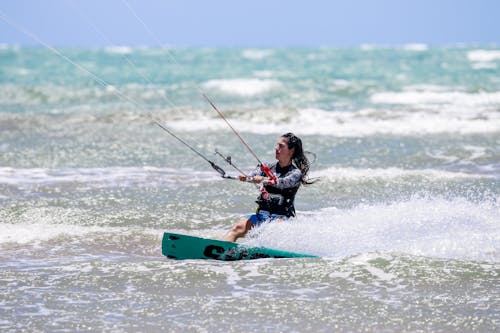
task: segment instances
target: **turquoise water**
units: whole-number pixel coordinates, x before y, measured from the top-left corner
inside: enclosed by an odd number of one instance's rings
[[[334,331],[403,332],[492,332],[500,326],[498,283],[500,252],[500,49],[483,46],[437,47],[417,45],[388,47],[366,46],[347,48],[279,49],[167,49],[116,47],[101,49],[60,49],[63,54],[98,77],[101,82],[45,48],[0,47],[0,327],[2,331],[170,331],[203,332],[207,331],[328,332]],[[262,160],[273,160],[273,146],[280,135],[291,130],[302,138],[306,149],[318,155],[310,174],[321,181],[300,190],[296,198],[297,218],[286,222],[262,225],[241,242],[321,256],[321,259],[262,260],[249,262],[171,261],[161,255],[161,235],[165,230],[219,239],[236,219],[253,211],[258,191],[249,184],[221,179],[208,164],[153,123],[157,119],[230,173],[238,174],[215,154],[216,149],[232,157],[234,164],[246,171],[258,164],[200,94],[208,93]]]

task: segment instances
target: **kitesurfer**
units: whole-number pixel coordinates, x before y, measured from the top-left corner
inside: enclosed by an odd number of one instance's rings
[[[270,221],[278,219],[285,219],[295,216],[294,201],[295,196],[301,184],[307,185],[313,183],[307,176],[310,164],[304,152],[301,139],[292,133],[286,133],[280,137],[275,147],[275,157],[278,162],[272,163],[264,163],[276,176],[275,180],[270,179],[263,170],[262,166],[260,166],[247,175],[239,175],[240,181],[251,181],[257,184],[261,184],[261,193],[258,198],[257,202],[258,206],[256,213],[246,217],[236,223],[224,237],[224,240],[234,242],[237,238],[245,236],[250,229],[266,221]]]

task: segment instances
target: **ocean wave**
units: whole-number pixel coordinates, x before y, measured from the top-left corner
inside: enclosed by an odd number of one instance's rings
[[[417,135],[423,133],[435,134],[440,133],[474,133],[495,132],[499,130],[498,123],[500,116],[493,114],[484,115],[485,119],[475,119],[479,112],[472,116],[457,114],[451,117],[447,114],[423,111],[417,112],[376,110],[378,109],[365,109],[353,112],[332,112],[321,110],[309,109],[300,111],[296,123],[292,126],[297,132],[307,134],[321,134],[347,137],[366,136],[378,134],[399,135]]]
[[[419,52],[425,51],[429,50],[429,46],[427,44],[423,43],[412,43],[395,45],[387,44],[373,44],[365,43],[359,45],[359,49],[362,51],[385,50],[399,50]]]
[[[493,62],[499,60],[500,60],[500,50],[488,50],[478,49],[480,50],[475,50],[467,52],[467,57],[469,61],[474,62]]]
[[[109,46],[104,49],[106,52],[114,54],[126,55],[131,53],[135,50],[131,47],[129,46],[121,46],[117,45],[115,46]]]
[[[414,51],[418,52],[427,51],[429,48],[427,44],[419,43],[412,43],[410,44],[406,44],[402,46],[403,50],[410,51]]]
[[[34,223],[18,223],[14,224],[6,223],[1,223],[2,233],[0,233],[0,244],[6,243],[31,244],[34,242],[47,241],[64,235],[71,236],[84,235],[88,233],[101,233],[105,231],[110,232],[111,228],[92,226],[81,226],[65,224],[56,224],[54,215],[50,216],[50,221]]]
[[[57,169],[35,168],[22,168],[0,167],[0,184],[13,185],[34,185],[41,184],[47,185],[65,183],[70,183],[89,184],[93,187],[104,187],[127,186],[132,184],[143,183],[149,186],[154,183],[198,183],[204,181],[212,181],[220,179],[217,173],[209,171],[204,172],[185,169],[162,168],[150,167],[120,167],[98,168],[77,168]]]
[[[491,105],[498,106],[500,105],[500,92],[484,92],[476,93],[454,92],[421,91],[420,91],[406,91],[402,92],[382,92],[373,94],[370,99],[373,103],[378,104],[418,105],[437,104],[444,104],[475,107],[473,106],[487,106]]]
[[[311,172],[311,177],[318,177],[336,180],[342,180],[359,181],[373,179],[385,179],[383,180],[402,178],[413,177],[424,178],[432,180],[445,179],[443,180],[459,179],[494,178],[494,176],[485,174],[475,174],[460,172],[455,172],[443,170],[429,169],[404,169],[392,167],[388,168],[371,168],[331,167],[326,169]]]
[[[53,209],[48,215],[34,211],[30,211],[26,219],[31,220],[36,222],[25,221],[17,223],[0,223],[0,227],[3,231],[0,235],[0,245],[7,246],[11,244],[29,245],[32,247],[44,246],[44,242],[64,239],[62,244],[52,244],[53,247],[57,247],[66,252],[70,251],[72,246],[80,246],[92,244],[94,249],[98,243],[105,249],[111,246],[118,246],[123,243],[123,239],[127,238],[129,242],[137,243],[137,247],[129,251],[133,253],[144,251],[144,247],[152,246],[148,254],[158,254],[159,244],[163,230],[134,227],[88,226],[84,226],[68,223],[68,213],[61,211],[57,211]],[[157,243],[143,244],[147,240],[156,240]],[[76,215],[77,211],[72,213]],[[71,239],[71,243],[67,241]]]
[[[478,62],[472,64],[472,68],[476,70],[487,69],[495,69],[497,68],[497,64],[493,62]]]
[[[273,77],[274,73],[273,71],[269,70],[257,70],[253,72],[253,74],[254,76],[260,78],[269,78]]]
[[[247,49],[242,51],[242,56],[245,58],[255,60],[261,60],[270,56],[273,55],[274,51],[273,50],[259,49]]]
[[[215,89],[228,94],[232,95],[236,95],[246,97],[251,97],[264,94],[269,92],[280,87],[281,83],[277,81],[271,80],[266,80],[254,78],[240,78],[238,79],[232,79],[210,80],[202,85],[207,89]]]
[[[462,105],[420,108],[411,110],[399,109],[368,108],[351,111],[324,110],[315,108],[293,109],[242,109],[226,111],[226,114],[235,128],[242,132],[269,135],[282,133],[284,128],[299,135],[323,135],[337,137],[363,137],[377,135],[419,136],[425,134],[457,133],[465,135],[495,133],[500,132],[500,113],[496,112],[494,100],[500,98],[499,94],[489,96],[491,104],[487,104],[478,98],[468,102],[476,107]],[[60,125],[71,126],[87,126],[92,123],[103,126],[110,123],[121,123],[132,122],[141,126],[149,126],[153,115],[124,108],[115,112],[97,112],[100,106],[84,105],[51,110],[50,114],[42,114],[34,116],[30,114],[6,113],[0,116],[5,125],[14,128],[22,128],[35,125],[48,131],[63,130]],[[154,112],[154,117],[176,132],[223,131],[230,131],[225,122],[220,119],[215,112],[209,112],[205,109],[187,107],[183,108],[159,109]],[[445,94],[439,98],[446,100],[452,97]],[[403,92],[398,98],[407,99]]]
[[[358,137],[376,135],[411,135],[450,133],[470,134],[479,133],[494,133],[500,131],[500,114],[485,111],[478,109],[469,109],[451,114],[445,110],[437,111],[427,110],[417,111],[365,109],[354,111],[329,111],[318,109],[301,109],[296,111],[286,110],[274,110],[268,114],[260,112],[247,112],[244,119],[232,118],[231,122],[239,131],[260,134],[272,134],[281,133],[284,128],[301,135],[325,135],[341,137]],[[211,130],[228,130],[226,125],[219,119],[214,118],[202,120],[194,119],[169,122],[169,126],[178,130],[188,131]]]
[[[141,183],[149,185],[156,183],[180,183],[184,184],[216,181],[221,179],[218,174],[211,170],[205,171],[196,171],[188,169],[159,168],[155,167],[119,167],[97,168],[75,168],[57,169],[35,168],[22,168],[0,167],[0,184],[15,186],[30,185],[53,185],[65,183],[89,184],[95,188],[119,186],[123,187]],[[329,167],[311,172],[311,177],[317,177],[330,179],[334,181],[339,180],[357,181],[383,179],[392,179],[412,177],[417,177],[435,180],[440,179],[462,179],[495,178],[495,176],[487,173],[471,173],[432,169],[404,169],[392,167],[386,168]]]
[[[105,87],[98,86],[94,87],[72,87],[49,84],[45,85],[21,86],[10,84],[0,84],[0,105],[21,105],[25,106],[49,104],[56,105],[64,103],[71,103],[73,108],[78,107],[85,109],[89,108],[92,104],[96,104],[100,103],[104,106],[113,100],[118,102],[129,103],[131,108],[133,105],[128,102],[133,100],[138,104],[149,101],[156,101],[172,103],[166,96],[166,89],[164,86],[154,85],[128,84],[120,87],[109,85]],[[10,71],[17,71],[19,75],[29,75],[29,70],[24,68],[15,68]]]

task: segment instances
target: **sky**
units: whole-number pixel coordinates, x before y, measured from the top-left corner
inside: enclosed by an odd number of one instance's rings
[[[0,0],[0,44],[17,45],[35,45],[39,43],[18,30],[20,26],[35,34],[44,42],[53,46],[72,46],[95,47],[110,45],[145,46],[248,47],[291,47],[348,46],[368,44],[385,45],[396,45],[420,43],[430,45],[477,44],[486,45],[500,45],[500,1],[494,0],[279,0],[174,0]],[[129,4],[137,16],[128,9]],[[5,19],[15,25],[8,24]]]

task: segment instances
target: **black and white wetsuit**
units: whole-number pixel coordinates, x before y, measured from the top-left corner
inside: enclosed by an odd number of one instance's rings
[[[277,162],[273,163],[265,163],[278,178],[278,183],[275,185],[270,184],[264,185],[265,190],[270,194],[270,198],[266,201],[261,193],[257,200],[258,207],[257,212],[261,211],[265,211],[271,214],[282,215],[288,217],[295,216],[294,199],[297,192],[301,184],[302,174],[300,170],[292,164],[282,169]],[[259,167],[249,173],[248,177],[261,176],[266,176]]]

